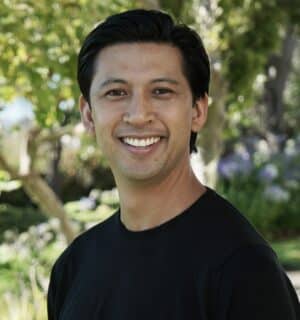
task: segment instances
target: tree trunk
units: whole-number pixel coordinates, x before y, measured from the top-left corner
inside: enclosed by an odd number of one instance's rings
[[[283,100],[284,92],[288,78],[290,72],[293,53],[296,46],[296,38],[294,33],[293,26],[289,25],[286,30],[286,34],[283,40],[281,54],[279,55],[272,55],[269,59],[267,66],[267,75],[268,79],[265,83],[264,100],[267,110],[266,115],[266,119],[267,129],[273,132],[284,132],[283,116],[284,104]]]
[[[217,167],[219,159],[223,150],[223,134],[225,123],[225,101],[227,90],[226,83],[219,71],[215,70],[212,70],[211,78],[211,96],[213,100],[208,111],[208,117],[206,125],[199,133],[198,145],[200,149],[201,157],[205,167],[204,170],[205,184],[213,188],[217,185]]]
[[[61,202],[49,186],[39,175],[35,174],[31,174],[27,176],[21,177],[22,184],[26,192],[30,197],[39,207],[46,214],[51,217],[56,217],[59,219],[62,231],[68,243],[69,243],[74,239],[75,235],[74,231],[68,218],[67,217],[65,210]]]
[[[69,220],[64,209],[63,205],[53,191],[43,179],[37,174],[31,173],[27,175],[21,175],[16,172],[7,162],[4,157],[0,153],[0,167],[9,173],[12,179],[16,179],[21,180],[23,186],[25,191],[31,199],[32,201],[36,203],[41,210],[50,217],[56,217],[59,219],[62,231],[66,239],[67,243],[69,243],[75,238],[75,233]]]
[[[49,185],[58,197],[61,197],[62,181],[62,175],[60,171],[59,165],[61,157],[62,149],[62,145],[60,140],[57,140],[53,145],[53,159],[51,160],[50,169],[50,173],[48,177],[47,178]]]

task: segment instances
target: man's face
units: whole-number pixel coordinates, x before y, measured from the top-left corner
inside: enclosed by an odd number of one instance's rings
[[[181,55],[180,50],[167,44],[147,43],[131,43],[127,44],[118,44],[104,48],[98,56],[95,62],[95,69],[90,91],[90,97],[91,111],[86,101],[81,97],[80,105],[83,121],[86,127],[95,133],[98,144],[106,157],[117,181],[157,181],[170,174],[179,173],[183,166],[189,164],[189,143],[191,131],[198,131],[205,122],[207,105],[207,98],[198,100],[193,107],[192,94],[187,80],[183,73]]]

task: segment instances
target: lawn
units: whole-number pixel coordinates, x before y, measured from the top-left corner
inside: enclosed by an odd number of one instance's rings
[[[271,242],[271,245],[277,254],[283,266],[284,266],[286,270],[300,270],[300,237],[293,239],[289,240],[277,241]]]

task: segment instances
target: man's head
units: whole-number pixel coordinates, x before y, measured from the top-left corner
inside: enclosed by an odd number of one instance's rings
[[[81,92],[86,101],[90,104],[90,91],[91,85],[94,75],[95,62],[102,49],[115,44],[130,43],[155,43],[168,44],[179,49],[182,57],[182,70],[188,82],[194,101],[205,96],[208,92],[209,87],[210,71],[209,60],[200,37],[196,32],[184,25],[176,25],[170,16],[159,11],[138,9],[129,11],[111,16],[97,26],[86,38],[79,54],[78,65],[78,80]],[[197,133],[192,131],[190,141],[190,152],[197,150],[195,146]]]

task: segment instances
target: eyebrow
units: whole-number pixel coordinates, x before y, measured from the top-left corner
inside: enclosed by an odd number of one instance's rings
[[[116,83],[126,84],[127,82],[125,80],[117,78],[110,78],[104,81],[100,84],[100,88],[104,87],[111,84]]]
[[[104,81],[100,84],[100,88],[102,88],[111,84],[117,83],[126,84],[128,83],[124,79],[116,78],[110,78]],[[179,82],[171,78],[163,77],[161,78],[157,78],[152,80],[151,83],[166,82],[168,82],[172,84],[178,85],[179,83]]]
[[[162,78],[158,78],[151,81],[151,83],[164,82],[168,82],[172,84],[178,85],[179,83],[179,82],[171,78],[164,77]]]

